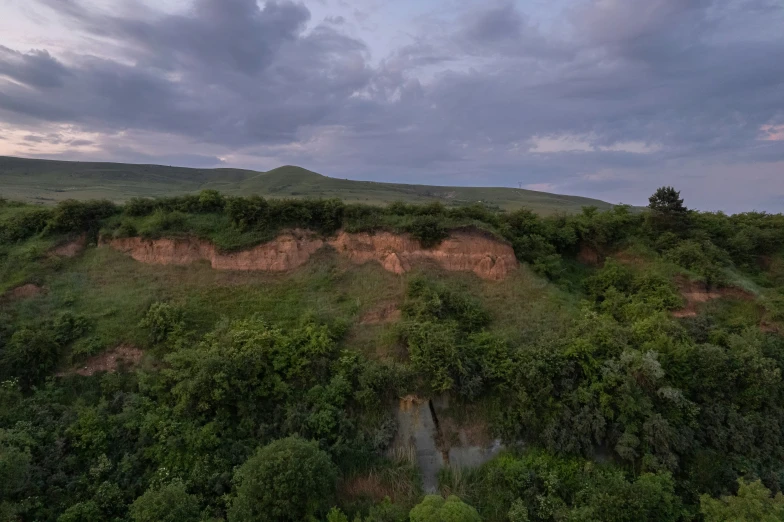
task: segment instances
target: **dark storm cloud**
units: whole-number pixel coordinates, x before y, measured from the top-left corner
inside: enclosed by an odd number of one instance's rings
[[[61,86],[67,73],[66,68],[45,50],[34,50],[27,53],[21,53],[0,45],[0,77],[5,76],[36,88],[47,89]]]
[[[303,35],[304,24],[310,17],[304,5],[287,2],[268,2],[261,8],[252,0],[198,0],[186,15],[142,14],[136,19],[91,11],[75,0],[46,3],[80,29],[111,44],[109,48],[121,54],[116,59],[86,55],[72,59],[63,73],[59,62],[39,63],[35,75],[26,61],[0,54],[0,71],[17,82],[0,83],[0,109],[21,117],[31,117],[53,122],[78,123],[97,131],[130,128],[182,134],[210,142],[234,145],[291,141],[300,127],[319,123],[342,106],[350,95],[367,83],[370,73],[364,61],[365,45],[324,26]],[[44,79],[59,77],[58,85]]]
[[[471,39],[479,42],[503,40],[509,38],[516,38],[520,36],[523,22],[522,17],[515,7],[514,3],[510,1],[506,1],[481,12],[471,19],[466,28],[466,36]]]
[[[695,175],[710,176],[711,164],[767,164],[784,160],[782,141],[760,141],[762,126],[784,124],[784,6],[774,0],[576,0],[562,18],[567,30],[547,34],[509,0],[479,3],[454,17],[432,21],[437,30],[412,34],[411,43],[393,51],[372,66],[366,44],[341,32],[349,23],[336,17],[308,28],[310,13],[304,5],[287,1],[197,0],[180,15],[138,10],[132,15],[90,10],[77,0],[45,0],[67,23],[106,45],[89,53],[60,57],[41,51],[23,53],[0,46],[0,120],[11,123],[54,122],[73,124],[86,131],[111,134],[131,130],[174,134],[195,144],[206,143],[291,163],[302,163],[327,173],[386,176],[404,169],[416,180],[516,185],[522,177],[526,183],[598,188],[614,182],[621,186],[656,184],[656,173],[698,167]],[[143,149],[110,150],[121,158],[143,158]],[[204,165],[219,159],[199,156],[179,158]],[[541,143],[561,139],[566,143],[560,149]],[[605,173],[623,172],[621,179]]]

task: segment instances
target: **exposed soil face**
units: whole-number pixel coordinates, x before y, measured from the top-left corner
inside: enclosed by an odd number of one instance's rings
[[[352,234],[341,232],[333,239],[325,241],[306,231],[294,231],[279,236],[275,240],[244,251],[232,253],[221,253],[209,242],[196,239],[169,239],[147,240],[136,237],[109,240],[103,243],[129,255],[138,261],[151,264],[174,265],[184,265],[203,260],[209,261],[212,267],[219,270],[253,270],[277,272],[292,270],[302,265],[318,250],[328,245],[355,263],[377,262],[387,271],[398,274],[408,272],[414,264],[423,261],[432,261],[444,269],[452,271],[470,271],[485,279],[502,280],[517,266],[517,261],[510,245],[478,233],[466,232],[457,232],[433,249],[423,249],[419,242],[407,235],[385,232]]]
[[[754,295],[746,291],[736,287],[729,287],[709,289],[702,283],[690,281],[680,277],[676,282],[681,292],[686,301],[686,306],[679,310],[673,312],[673,316],[678,318],[691,317],[695,317],[698,313],[699,306],[712,300],[726,297],[747,300],[754,300]]]
[[[26,284],[15,288],[7,292],[6,297],[13,299],[22,299],[34,297],[43,294],[47,291],[42,287],[34,284]]]
[[[87,242],[87,235],[82,235],[76,239],[55,247],[51,252],[56,255],[62,257],[71,258],[77,256],[86,248]]]
[[[91,376],[100,372],[105,372],[114,373],[122,366],[135,366],[141,359],[144,353],[139,349],[130,345],[120,345],[115,348],[104,352],[89,359],[65,374],[75,374],[83,376]]]

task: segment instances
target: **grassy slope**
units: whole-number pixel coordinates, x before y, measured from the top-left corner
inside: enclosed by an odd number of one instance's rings
[[[594,205],[603,209],[609,208],[611,204],[594,199],[509,188],[457,187],[445,187],[354,181],[327,177],[298,167],[287,166],[264,172],[233,169],[197,169],[152,165],[70,162],[0,157],[0,196],[34,202],[50,203],[69,198],[80,199],[103,198],[121,202],[135,196],[169,196],[211,188],[229,194],[244,195],[257,194],[269,197],[294,197],[339,198],[345,201],[382,204],[398,201],[413,203],[440,201],[446,204],[469,204],[479,201],[509,210],[524,206],[543,214],[579,211],[583,206]]]
[[[361,318],[369,312],[391,304],[399,306],[403,302],[408,281],[423,271],[432,279],[444,279],[480,297],[495,317],[494,328],[517,340],[536,338],[558,327],[573,310],[574,303],[562,293],[533,274],[524,266],[503,284],[481,280],[472,274],[448,273],[434,267],[422,266],[402,277],[386,272],[376,262],[357,266],[330,251],[319,252],[302,268],[286,274],[215,271],[204,262],[185,267],[145,265],[107,247],[91,247],[75,259],[65,259],[53,266],[45,261],[34,262],[35,281],[47,290],[37,297],[0,302],[0,309],[11,313],[22,322],[51,317],[67,311],[83,316],[90,321],[90,332],[73,346],[76,359],[125,343],[147,347],[146,333],[138,323],[154,301],[169,301],[184,310],[189,329],[202,334],[212,329],[218,320],[243,318],[256,314],[275,323],[294,326],[308,313],[327,322],[338,321],[350,325],[345,347],[363,352],[370,357],[395,358],[403,355],[389,324],[363,324]],[[66,367],[72,363],[65,357],[61,364]]]

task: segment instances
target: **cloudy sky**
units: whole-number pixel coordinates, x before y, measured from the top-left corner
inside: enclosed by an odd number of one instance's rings
[[[333,177],[436,184],[509,186],[595,197],[640,205],[656,187],[670,183],[681,190],[689,205],[708,210],[784,210],[784,0],[307,0],[303,2],[240,0],[2,0],[0,7],[0,155],[173,164],[189,166],[235,166],[264,170],[284,164],[297,164]]]

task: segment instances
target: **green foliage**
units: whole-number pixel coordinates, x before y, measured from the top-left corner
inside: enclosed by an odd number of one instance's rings
[[[438,217],[434,215],[422,215],[414,218],[411,224],[406,227],[406,231],[410,233],[412,237],[418,240],[423,248],[431,248],[436,246],[444,239],[448,237],[448,232]]]
[[[473,491],[481,514],[487,520],[536,521],[560,520],[605,522],[610,521],[678,521],[682,513],[681,501],[675,493],[674,480],[668,473],[645,473],[633,480],[628,479],[623,472],[610,466],[599,466],[572,458],[560,458],[544,452],[533,451],[520,456],[505,454],[481,468],[473,479]]]
[[[194,496],[187,493],[185,484],[181,481],[176,480],[168,484],[155,488],[150,488],[141,496],[134,501],[130,508],[131,519],[135,522],[183,522],[196,521],[200,519],[200,512],[198,499]]]
[[[339,508],[333,507],[327,515],[326,522],[349,522],[348,518]]]
[[[738,482],[739,488],[736,496],[727,496],[720,499],[714,499],[707,495],[700,496],[701,512],[706,522],[720,522],[732,520],[754,522],[772,522],[784,520],[784,495],[779,491],[774,497],[761,481],[748,482],[741,478]]]
[[[57,522],[101,522],[106,520],[104,514],[95,501],[78,502],[71,506],[61,515],[57,518]]]
[[[481,522],[482,519],[474,508],[463,502],[457,496],[451,496],[446,499],[437,495],[427,495],[423,501],[412,509],[409,515],[411,522]]]
[[[669,186],[665,186],[658,189],[649,199],[649,208],[656,212],[669,214],[676,213],[684,213],[689,210],[683,205],[684,201],[680,197],[680,192]]]
[[[0,378],[16,377],[24,389],[28,389],[33,386],[40,383],[49,375],[56,365],[64,347],[83,335],[88,330],[88,321],[83,317],[74,315],[68,312],[64,312],[53,320],[25,326],[18,329],[10,337],[5,348],[0,354]]]
[[[8,242],[6,243],[16,242],[27,238],[42,232],[46,227],[52,215],[51,210],[45,208],[31,207],[20,207],[0,218],[0,243]]]
[[[93,201],[86,201],[82,202],[74,200],[67,200],[60,202],[54,209],[47,227],[54,232],[61,233],[91,231],[97,230],[100,224],[100,221],[111,216],[116,213],[118,209],[114,204],[107,200]]]
[[[430,391],[440,393],[454,390],[466,398],[476,398],[491,384],[500,380],[509,369],[509,348],[504,340],[486,331],[485,327],[489,324],[489,314],[479,303],[468,295],[422,279],[413,279],[409,286],[407,299],[403,307],[403,313],[406,320],[400,327],[400,339],[406,344],[413,369],[424,378]]]
[[[251,196],[246,198],[242,197],[236,197],[228,198],[226,202],[226,212],[229,218],[235,226],[241,230],[247,230],[254,227],[264,226],[268,222],[269,216],[269,205],[264,199],[258,196]]]
[[[168,303],[161,302],[157,302],[152,304],[143,318],[140,322],[139,326],[149,331],[149,338],[152,343],[163,343],[174,338],[182,334],[185,327],[184,319],[182,310]]]
[[[176,383],[172,390],[178,408],[196,414],[220,415],[232,418],[262,418],[270,413],[270,406],[283,401],[296,390],[308,389],[329,380],[329,361],[337,355],[336,346],[328,328],[310,323],[290,332],[273,327],[258,319],[249,319],[222,326],[205,337],[202,342],[170,354],[165,359],[171,367],[163,372]]]
[[[236,495],[227,514],[229,522],[245,522],[271,520],[299,522],[326,512],[334,498],[336,470],[329,456],[318,448],[317,444],[294,436],[274,442],[260,449],[235,472]]]

